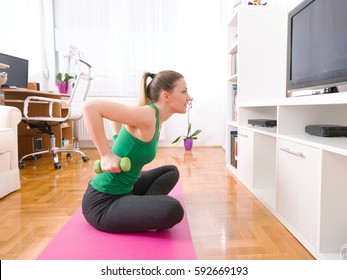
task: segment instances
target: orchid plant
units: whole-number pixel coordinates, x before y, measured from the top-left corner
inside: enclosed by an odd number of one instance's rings
[[[57,74],[56,78],[57,82],[66,83],[68,83],[72,78],[73,80],[74,76],[72,76],[67,73],[66,72],[63,77],[63,74],[61,72]]]
[[[80,56],[80,53],[75,46],[71,45],[69,47],[69,52],[62,56],[68,60],[67,65],[67,69],[66,73],[63,73],[59,72],[56,76],[56,78],[57,82],[62,83],[67,83],[72,79],[76,77],[70,74],[70,68],[71,60],[77,56],[77,55]]]
[[[187,112],[187,131],[186,135],[182,135],[176,138],[172,143],[173,144],[175,144],[181,142],[182,140],[189,139],[193,139],[193,140],[197,139],[197,135],[203,131],[199,129],[194,131],[193,133],[191,132],[192,126],[190,120],[190,111],[192,108],[192,100],[188,103]]]

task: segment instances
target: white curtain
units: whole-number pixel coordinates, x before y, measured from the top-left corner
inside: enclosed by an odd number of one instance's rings
[[[94,78],[90,96],[137,96],[139,91],[141,75],[145,71],[155,72],[169,67],[175,44],[175,28],[178,18],[175,1],[169,0],[82,0],[54,0],[54,22],[56,46],[56,58],[59,62],[57,71],[66,71],[67,60],[63,55],[69,51],[69,45],[74,45],[81,54],[82,58],[91,64]]]
[[[221,35],[223,1],[215,0],[82,0],[53,0],[56,49],[56,58],[59,62],[57,71],[66,71],[66,59],[62,57],[68,50],[69,45],[74,45],[82,53],[82,57],[93,66],[92,70],[94,78],[89,96],[120,96],[131,97],[138,96],[141,77],[144,71],[156,72],[164,69],[183,70],[185,75],[190,71],[202,70],[204,66],[209,68],[210,75],[214,71],[215,59],[213,53],[224,54],[223,46],[215,37]],[[203,60],[209,62],[210,58],[213,65],[200,65]],[[187,70],[192,68],[196,70]]]

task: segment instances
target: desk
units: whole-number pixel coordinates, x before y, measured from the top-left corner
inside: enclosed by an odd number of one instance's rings
[[[16,89],[0,88],[0,92],[3,92],[3,101],[4,105],[13,106],[19,108],[23,114],[24,100],[29,96],[36,96],[68,100],[71,96],[68,94],[64,94],[24,89]],[[21,122],[18,126],[18,148],[19,146],[18,154],[19,158],[34,151],[34,136],[40,135],[42,138],[42,149],[49,148],[50,146],[50,139],[49,135],[43,134],[38,134],[38,131],[33,129],[28,129],[25,123]],[[53,127],[56,139],[56,146],[61,148],[63,138],[69,141],[72,148],[73,140],[73,121],[67,121],[61,125]],[[48,105],[38,101],[36,104],[30,105],[29,114],[33,116],[48,114]],[[66,116],[67,112],[67,109],[65,105],[55,104],[53,107],[53,116]]]

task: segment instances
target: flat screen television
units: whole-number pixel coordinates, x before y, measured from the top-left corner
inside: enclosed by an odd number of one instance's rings
[[[0,54],[0,63],[8,64],[11,67],[4,69],[0,69],[0,72],[6,72],[7,74],[7,80],[6,84],[2,85],[1,87],[28,88],[28,68],[29,64],[28,60],[21,58],[1,53]]]
[[[338,86],[347,82],[347,0],[305,0],[288,13],[288,33],[287,66],[287,88],[288,92],[299,90],[318,89],[323,89],[323,92],[330,92]]]

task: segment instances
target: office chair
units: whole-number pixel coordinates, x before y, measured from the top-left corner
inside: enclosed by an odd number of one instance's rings
[[[46,134],[50,135],[50,147],[47,149],[36,151],[21,157],[18,164],[20,169],[25,167],[23,160],[28,157],[36,159],[36,156],[48,153],[52,153],[54,165],[54,169],[60,169],[61,165],[59,162],[58,152],[67,152],[67,158],[71,157],[71,152],[76,152],[82,155],[82,160],[87,163],[90,159],[77,147],[74,146],[72,149],[60,148],[56,147],[56,142],[54,132],[52,127],[62,125],[62,123],[68,120],[74,121],[79,120],[82,116],[82,102],[86,99],[89,89],[91,80],[90,71],[91,66],[87,63],[81,60],[79,60],[81,71],[78,75],[72,92],[68,101],[58,99],[34,96],[29,96],[25,99],[24,103],[23,116],[22,121],[28,125],[28,129],[37,129],[42,134]],[[30,105],[39,103],[47,103],[49,107],[48,112],[46,116],[29,116],[28,114]],[[64,117],[57,117],[53,116],[53,106],[57,104],[60,106],[64,105],[67,106],[68,114]],[[82,71],[82,69],[86,69],[86,71]]]

